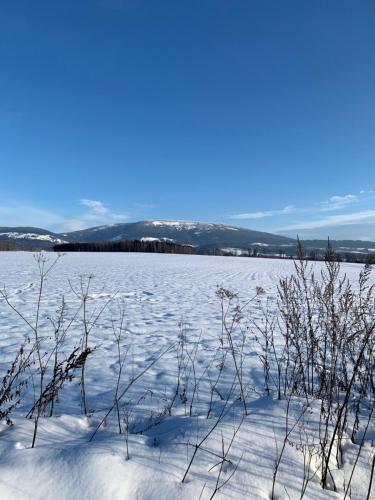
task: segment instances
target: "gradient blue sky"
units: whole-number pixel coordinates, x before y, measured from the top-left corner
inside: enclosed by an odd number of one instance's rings
[[[0,225],[32,225],[60,231],[108,223],[146,219],[182,219],[224,222],[262,230],[305,236],[375,239],[375,2],[371,0],[273,0],[245,1],[215,0],[79,0],[49,1],[3,0],[0,4]]]

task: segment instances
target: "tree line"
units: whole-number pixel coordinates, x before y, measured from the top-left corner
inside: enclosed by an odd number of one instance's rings
[[[120,240],[122,241],[110,242],[72,243],[67,243],[55,245],[52,249],[56,252],[138,252],[157,253],[180,254],[197,254],[195,247],[188,245],[180,245],[172,242],[155,240],[150,241],[132,240]]]
[[[9,251],[16,250],[16,246],[11,244],[5,241],[0,241],[0,251]]]

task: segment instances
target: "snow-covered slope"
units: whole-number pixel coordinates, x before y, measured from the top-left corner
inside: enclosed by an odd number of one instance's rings
[[[226,247],[248,248],[252,245],[259,243],[272,246],[287,245],[294,246],[294,240],[285,237],[272,234],[224,224],[183,221],[172,221],[154,220],[105,226],[64,234],[60,236],[71,241],[84,242],[107,241],[116,241],[122,239],[128,239],[157,238],[163,240],[171,240],[179,244],[188,244],[203,248]]]
[[[277,254],[281,253],[295,254],[296,240],[275,234],[219,223],[167,220],[151,220],[138,222],[103,225],[78,231],[58,234],[39,228],[21,227],[0,227],[0,240],[14,245],[18,248],[31,249],[49,249],[57,244],[67,242],[78,242],[85,243],[109,241],[131,240],[154,241],[169,241],[177,244],[190,245],[205,250],[217,248],[232,248],[240,250],[252,250],[256,248],[262,252]],[[374,253],[375,243],[368,241],[353,241],[349,240],[335,241],[331,240],[331,244],[338,252],[363,254]],[[318,240],[311,240],[303,242],[305,249],[323,251],[326,246],[326,241]]]
[[[49,234],[45,234],[29,233],[11,231],[9,232],[4,232],[0,233],[0,237],[6,238],[10,240],[35,240],[44,241],[56,244],[66,242],[66,240],[63,240],[53,235]]]
[[[13,244],[17,247],[28,249],[43,249],[52,247],[54,245],[66,242],[68,240],[65,240],[56,234],[43,229],[31,227],[16,227],[12,228],[8,227],[0,227],[0,241]]]
[[[218,285],[237,291],[242,305],[253,297],[258,286],[265,289],[264,299],[270,308],[274,303],[278,278],[293,273],[293,262],[284,260],[243,259],[215,257],[147,254],[77,254],[65,255],[50,274],[42,300],[40,323],[40,338],[47,339],[53,332],[51,321],[65,296],[67,322],[75,313],[80,301],[72,289],[79,290],[80,276],[93,276],[88,308],[90,313],[99,308],[116,292],[116,298],[95,323],[90,334],[90,345],[98,347],[87,363],[86,373],[90,417],[81,415],[79,379],[74,380],[63,389],[55,408],[55,416],[42,419],[35,450],[30,448],[33,429],[33,421],[24,417],[33,402],[32,383],[28,388],[11,427],[0,425],[0,500],[112,500],[209,499],[214,491],[219,469],[218,465],[222,442],[226,448],[241,420],[241,401],[235,401],[227,416],[205,443],[205,452],[199,451],[185,483],[181,482],[194,450],[194,444],[209,431],[222,407],[225,384],[221,384],[214,395],[213,415],[207,418],[210,387],[218,374],[217,348],[221,327],[220,303],[215,293]],[[115,415],[109,417],[94,439],[90,440],[97,425],[113,402],[118,373],[117,350],[113,329],[118,319],[118,303],[125,305],[124,336],[120,347],[127,355],[121,382],[121,390],[165,348],[181,340],[181,328],[188,342],[189,355],[193,357],[198,345],[195,366],[199,387],[192,418],[182,396],[178,398],[171,415],[146,431],[129,435],[129,460],[126,459],[126,434],[119,435]],[[286,402],[263,396],[261,353],[255,340],[247,344],[245,364],[241,368],[249,381],[248,397],[249,413],[235,438],[223,470],[221,483],[228,480],[214,499],[265,500],[270,498],[274,464],[284,440]],[[122,421],[128,420],[134,429],[148,428],[175,391],[179,360],[177,348],[173,348],[146,373],[128,392],[121,410]],[[0,254],[0,287],[6,286],[9,299],[32,323],[38,298],[37,271],[32,254],[21,252]],[[312,411],[290,437],[278,475],[275,499],[300,499],[304,468],[303,455],[298,447],[300,437],[314,421],[315,415]],[[23,320],[0,299],[0,376],[8,366],[28,329]],[[366,498],[372,447],[366,441],[352,483],[351,500]],[[342,469],[333,471],[340,491],[347,482],[359,447],[347,441]],[[339,499],[342,494],[321,489],[318,473],[309,482],[304,498],[312,500]],[[78,318],[67,334],[64,352],[78,344],[82,331],[82,321]],[[262,305],[255,301],[246,312],[252,319],[261,317]],[[347,264],[342,267],[350,278],[356,278],[361,266]],[[296,422],[299,407],[292,404],[288,421],[290,426]],[[222,377],[230,385],[235,372],[229,366]],[[185,373],[181,380],[180,394],[187,380]],[[316,263],[317,276],[322,264]]]

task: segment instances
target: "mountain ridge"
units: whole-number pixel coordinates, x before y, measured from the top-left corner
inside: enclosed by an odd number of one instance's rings
[[[11,227],[5,226],[0,228],[0,242],[7,242],[21,249],[51,249],[56,245],[62,243],[86,243],[127,240],[153,240],[168,241],[183,245],[191,245],[203,250],[207,250],[217,248],[248,249],[260,248],[266,253],[281,251],[287,254],[293,253],[296,245],[296,239],[277,234],[249,229],[222,223],[179,220],[163,220],[158,219],[102,225],[96,226],[81,230],[61,233],[57,233],[40,228],[25,226]],[[332,247],[342,252],[363,253],[375,252],[375,242],[359,240],[331,240]],[[327,245],[325,240],[302,240],[305,247],[312,250],[321,250]]]

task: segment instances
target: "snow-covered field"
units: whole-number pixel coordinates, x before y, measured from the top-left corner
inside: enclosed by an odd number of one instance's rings
[[[47,499],[206,499],[212,496],[220,469],[220,457],[223,441],[225,450],[241,422],[242,410],[241,401],[236,398],[226,408],[226,414],[198,452],[184,483],[181,482],[197,444],[212,427],[225,404],[222,398],[229,389],[234,376],[233,370],[225,371],[214,397],[212,414],[207,418],[210,395],[210,381],[214,380],[218,369],[218,342],[221,332],[221,307],[216,292],[218,286],[237,292],[242,305],[255,296],[257,286],[265,289],[261,301],[275,302],[278,278],[293,273],[293,262],[288,260],[148,254],[78,254],[64,255],[48,276],[42,300],[40,324],[44,336],[51,336],[53,332],[50,319],[56,314],[64,294],[67,306],[67,316],[73,317],[81,302],[76,293],[82,278],[93,275],[88,305],[90,314],[110,301],[89,334],[89,345],[97,347],[87,360],[86,381],[89,415],[82,416],[79,376],[65,385],[55,406],[55,416],[42,418],[35,448],[30,448],[34,421],[23,418],[33,404],[33,390],[31,381],[13,418],[14,426],[0,425],[0,500]],[[246,371],[248,412],[232,443],[218,485],[224,484],[214,498],[270,499],[273,468],[285,434],[285,402],[263,395],[262,367],[256,341],[250,337],[246,341],[244,371]],[[38,270],[32,253],[4,252],[0,254],[0,285],[6,288],[10,302],[33,324],[38,297]],[[92,434],[108,409],[113,405],[118,375],[117,348],[113,331],[119,320],[119,303],[125,307],[124,331],[121,346],[125,360],[120,385],[120,391],[164,350],[172,346],[128,391],[120,404],[121,421],[129,424],[128,444],[130,459],[126,459],[126,433],[118,434],[116,411],[112,412],[91,441]],[[277,478],[275,498],[300,498],[303,473],[303,455],[297,446],[300,429],[297,425],[293,445],[287,445]],[[4,374],[28,329],[24,321],[0,297],[0,377]],[[163,414],[176,388],[178,364],[178,343],[182,332],[186,338],[188,352],[195,361],[194,367],[198,384],[190,416],[193,380],[192,367],[186,359],[178,395],[170,414]],[[366,498],[371,450],[367,443],[352,481],[352,498]],[[305,498],[343,498],[340,494],[321,489],[317,474],[309,483]],[[337,483],[344,483],[350,473],[357,449],[357,445],[347,444],[343,470],[337,471]],[[81,340],[82,328],[80,312],[67,334],[63,351],[67,352]],[[246,317],[260,318],[262,304],[256,298],[246,307]],[[350,278],[357,279],[360,266],[346,263],[343,268]],[[305,428],[313,424],[314,416],[304,415]],[[298,417],[298,401],[292,409],[290,418]]]

